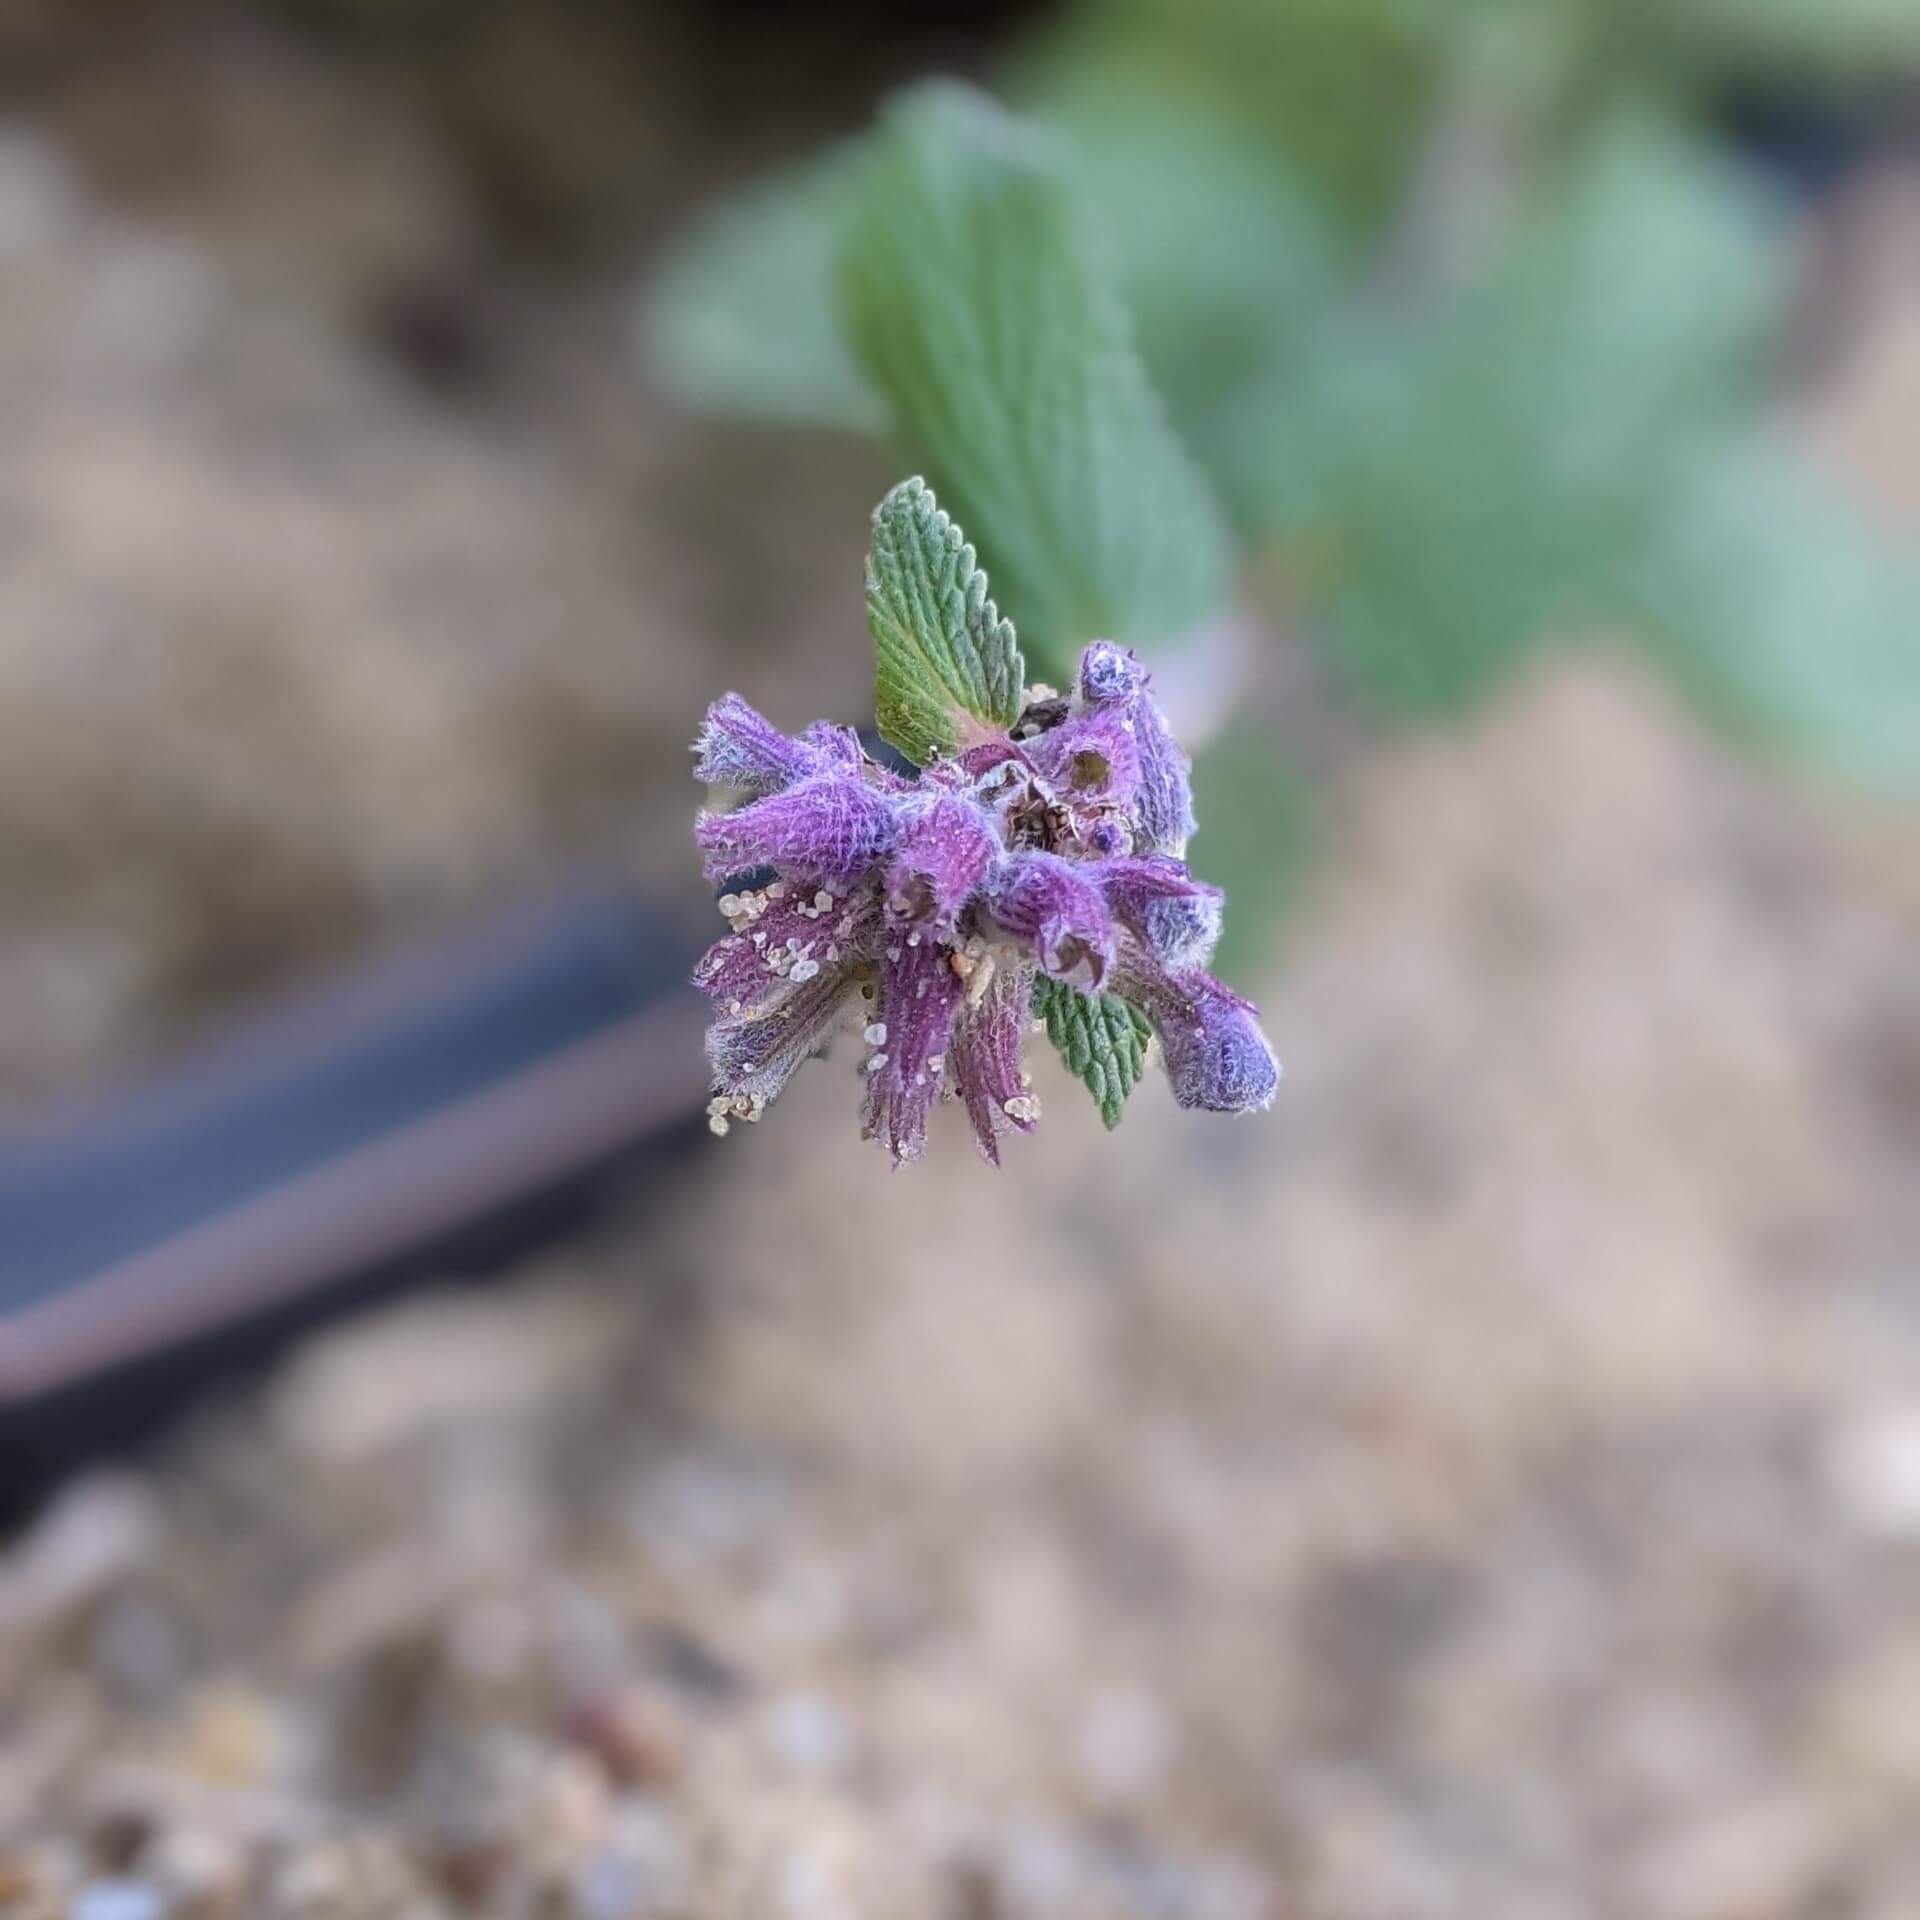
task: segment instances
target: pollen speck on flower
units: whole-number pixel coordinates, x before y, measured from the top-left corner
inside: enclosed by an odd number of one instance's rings
[[[706,1108],[709,1129],[716,1137],[725,1137],[736,1120],[752,1123],[760,1119],[765,1109],[765,1099],[759,1095],[728,1094],[722,1093],[711,1099]]]

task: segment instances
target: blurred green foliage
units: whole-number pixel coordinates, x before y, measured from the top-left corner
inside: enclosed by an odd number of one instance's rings
[[[972,90],[934,83],[902,95],[885,114],[840,253],[843,324],[860,366],[956,519],[967,528],[1029,648],[1059,670],[1095,635],[1144,644],[1188,630],[1214,612],[1230,588],[1229,544],[1209,487],[1176,438],[1136,349],[1129,314],[1095,261],[1049,142]]]
[[[865,173],[865,150],[847,144],[787,174],[762,181],[716,210],[656,275],[645,312],[647,353],[658,379],[691,404],[716,413],[797,425],[880,433],[889,424],[885,405],[866,382],[847,342],[834,290],[841,236]]]
[[[1054,672],[1095,631],[1168,648],[1215,610],[1229,578],[1210,492],[1248,557],[1245,592],[1276,580],[1325,677],[1354,707],[1384,715],[1461,715],[1540,644],[1598,638],[1639,646],[1712,723],[1842,778],[1920,799],[1920,573],[1876,539],[1769,422],[1792,292],[1793,228],[1761,179],[1712,135],[1705,110],[1727,87],[1780,78],[1802,92],[1920,72],[1920,0],[1086,0],[1010,61],[1005,84],[1023,123],[954,88],[915,91],[867,138],[720,212],[689,235],[647,303],[657,369],[695,402],[895,436],[966,524],[1040,665]],[[1238,810],[1294,815],[1277,772],[1249,806],[1263,757],[1245,721],[1199,782]]]

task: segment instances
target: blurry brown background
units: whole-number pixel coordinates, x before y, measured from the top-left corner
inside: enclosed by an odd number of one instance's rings
[[[418,1297],[324,1335],[139,1458],[76,1480],[0,1557],[0,1912],[111,1920],[222,1913],[644,1916],[1473,1920],[1899,1920],[1920,1902],[1920,831],[1893,812],[1796,787],[1709,744],[1649,678],[1594,659],[1533,672],[1469,729],[1355,746],[1323,797],[1331,848],[1260,985],[1288,1080],[1266,1119],[1183,1117],[1152,1081],[1111,1138],[1049,1060],[1043,1130],[992,1178],[946,1125],[927,1165],[894,1177],[855,1136],[849,1062],[811,1067],[765,1126],[713,1144],[614,1223],[485,1293]],[[1005,22],[829,8],[13,3],[0,17],[0,1084],[10,1109],[190,1041],[255,992],[388,943],[586,853],[692,898],[685,746],[704,700],[736,684],[784,721],[861,711],[869,672],[856,584],[867,508],[893,473],[873,448],[692,422],[646,390],[629,342],[633,277],[685,209],[758,165],[861,118],[889,80],[984,61]],[[1831,209],[1826,346],[1794,407],[1882,524],[1907,529],[1920,495],[1920,170],[1893,151]]]

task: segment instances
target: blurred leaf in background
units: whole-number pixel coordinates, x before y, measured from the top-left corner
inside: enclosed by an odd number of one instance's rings
[[[1277,726],[1255,716],[1234,718],[1194,760],[1193,784],[1196,830],[1193,860],[1206,872],[1220,877],[1230,890],[1230,907],[1211,968],[1223,981],[1255,983],[1271,950],[1274,930],[1297,903],[1317,840],[1317,822],[1310,785]]]
[[[889,404],[896,426],[973,540],[1030,647],[1057,674],[1068,672],[1080,646],[1097,637],[1164,646],[1202,623],[1227,596],[1231,570],[1225,530],[1206,482],[1177,440],[1139,358],[1127,309],[1100,271],[1048,142],[977,93],[954,85],[930,85],[901,96],[886,114],[840,260],[848,333],[861,366]]]
[[[1453,714],[1484,693],[1529,643],[1606,625],[1614,577],[1666,518],[1676,477],[1698,446],[1748,417],[1762,400],[1765,353],[1779,309],[1779,278],[1759,206],[1723,162],[1663,122],[1626,112],[1591,133],[1536,199],[1487,274],[1430,314],[1407,315],[1361,297],[1328,318],[1302,354],[1275,367],[1239,410],[1229,486],[1249,519],[1309,553],[1312,618],[1324,657],[1357,699],[1388,712]]]
[[[887,408],[864,378],[844,335],[834,291],[835,261],[864,160],[863,148],[851,143],[754,185],[695,226],[655,273],[643,314],[643,349],[658,380],[690,405],[717,414],[774,423],[880,433],[887,427]]]
[[[1697,78],[1783,78],[1795,84],[1873,81],[1907,70],[1920,58],[1920,8],[1911,0],[1670,0],[1633,0],[1616,7],[1603,0],[1582,0],[1581,9],[1596,36],[1602,34],[1644,69],[1688,69]]]
[[[1920,789],[1920,709],[1912,698],[1920,573],[1863,526],[1774,425],[1793,260],[1786,210],[1714,130],[1729,87],[1841,85],[1920,70],[1918,0],[1085,0],[1009,62],[1008,89],[1040,132],[961,90],[920,89],[890,113],[858,176],[830,162],[793,207],[749,202],[768,261],[792,262],[783,288],[669,269],[652,296],[656,342],[711,324],[738,364],[737,400],[769,377],[754,342],[799,310],[825,417],[860,427],[878,389],[896,431],[938,481],[1050,669],[1096,630],[1164,648],[1226,594],[1226,548],[1172,430],[1198,457],[1261,582],[1283,583],[1278,625],[1310,647],[1328,684],[1362,712],[1443,719],[1465,713],[1542,643],[1624,638],[1644,648],[1711,722],[1837,776],[1898,792]],[[1238,742],[1201,757],[1202,819],[1289,814],[1276,757],[1243,724]],[[1243,893],[1262,849],[1215,848],[1208,862]],[[830,254],[843,249],[847,312],[833,315]],[[789,342],[764,342],[769,367],[791,366]]]
[[[1897,554],[1776,434],[1757,432],[1704,452],[1675,494],[1668,519],[1639,554],[1624,588],[1636,632],[1708,709],[1764,744],[1783,749],[1820,773],[1898,800],[1920,804],[1920,570]]]
[[[1295,364],[1323,313],[1357,271],[1356,242],[1303,189],[1275,167],[1262,142],[1189,100],[1141,82],[1136,92],[1103,94],[1047,121],[1062,133],[1061,153],[1105,266],[1134,317],[1142,358],[1189,446],[1217,477],[1231,481],[1230,460],[1243,441],[1239,414],[1248,396],[1279,368]],[[1229,487],[1224,502],[1244,540],[1265,532]]]
[[[1272,177],[1286,180],[1335,229],[1357,235],[1377,230],[1396,210],[1435,97],[1444,21],[1422,0],[1092,0],[1081,0],[1058,25],[1044,32],[1011,63],[1010,88],[1020,106],[1110,150],[1124,145],[1133,115],[1141,110],[1216,130],[1222,147],[1253,148]]]

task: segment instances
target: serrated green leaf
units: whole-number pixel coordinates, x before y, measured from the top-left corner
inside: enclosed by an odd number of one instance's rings
[[[1089,1088],[1108,1130],[1118,1127],[1125,1102],[1142,1075],[1151,1030],[1144,1016],[1128,1002],[1112,994],[1084,993],[1060,981],[1042,977],[1036,981],[1033,1005],[1036,1016],[1044,1019],[1050,1039],[1072,1072]]]
[[[864,203],[841,260],[848,329],[858,359],[955,513],[968,527],[1027,641],[1057,673],[1096,635],[1164,646],[1216,611],[1229,586],[1229,556],[1222,518],[1204,479],[1175,436],[1138,354],[1124,306],[1097,266],[1049,143],[973,90],[942,83],[912,90],[891,108],[876,139]]]
[[[1013,725],[1022,707],[1025,671],[1012,623],[999,615],[972,546],[917,475],[891,489],[874,513],[866,583],[869,628],[876,646],[876,723],[882,738],[918,765]]]
[[[834,262],[856,206],[863,177],[861,146],[850,141],[745,190],[699,219],[678,239],[642,291],[637,318],[641,354],[652,377],[682,402],[715,414],[868,433],[885,431],[888,416],[884,402],[863,376],[842,333],[834,284]]]

